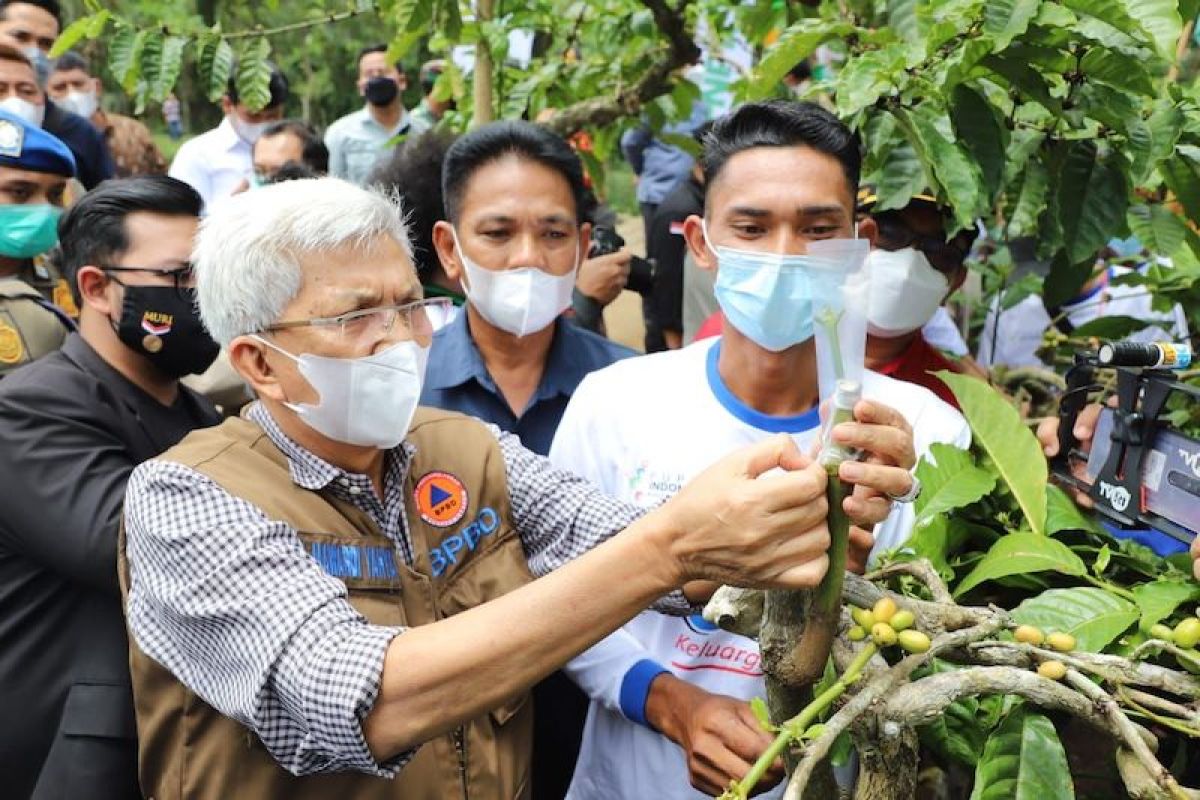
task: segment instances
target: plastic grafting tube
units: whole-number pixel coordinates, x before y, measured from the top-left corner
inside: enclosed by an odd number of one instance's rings
[[[1190,366],[1192,359],[1192,349],[1190,344],[1165,342],[1141,343],[1126,341],[1103,344],[1098,350],[1097,359],[1102,366],[1156,368],[1183,370]]]
[[[831,414],[818,460],[830,474],[837,474],[838,466],[844,461],[856,459],[859,454],[856,450],[834,442],[832,436],[833,429],[842,422],[854,422],[854,408],[862,396],[862,386],[857,380],[841,379],[836,381],[834,393],[831,402]]]

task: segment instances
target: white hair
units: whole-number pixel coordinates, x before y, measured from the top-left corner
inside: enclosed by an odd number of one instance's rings
[[[321,178],[282,182],[245,192],[227,200],[202,221],[192,254],[200,315],[211,336],[224,347],[239,335],[260,332],[279,320],[284,308],[296,297],[302,284],[301,258],[309,254],[327,252],[347,245],[366,250],[374,247],[383,236],[390,236],[412,257],[407,227],[398,197],[367,190],[337,178]]]

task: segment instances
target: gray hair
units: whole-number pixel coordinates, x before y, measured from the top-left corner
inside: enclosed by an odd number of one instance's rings
[[[384,236],[391,237],[412,257],[407,227],[398,196],[389,197],[332,177],[282,182],[239,194],[224,202],[202,221],[192,254],[200,315],[211,336],[224,347],[239,335],[260,332],[279,320],[284,308],[296,297],[302,284],[301,256],[348,246],[369,250]]]

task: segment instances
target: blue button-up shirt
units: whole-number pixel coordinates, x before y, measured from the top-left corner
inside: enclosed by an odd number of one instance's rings
[[[462,313],[434,335],[420,404],[472,415],[517,435],[525,447],[541,455],[546,455],[571,395],[586,375],[637,353],[562,319],[557,320],[554,336],[540,382],[526,409],[519,416],[514,414],[490,374],[470,333],[467,313]]]

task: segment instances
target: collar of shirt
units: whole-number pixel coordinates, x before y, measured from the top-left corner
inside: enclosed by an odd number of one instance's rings
[[[436,389],[449,389],[460,386],[473,379],[491,393],[499,395],[499,391],[470,332],[467,313],[465,309],[454,320],[436,333],[425,378],[430,387]],[[541,379],[530,405],[557,395],[571,395],[587,373],[596,367],[588,359],[580,358],[581,351],[588,345],[584,333],[571,323],[559,317],[555,322],[555,332]]]
[[[237,133],[232,124],[230,118],[226,115],[215,130],[215,139],[220,148],[231,152],[241,150],[252,151],[252,146],[241,138]]]
[[[405,131],[408,127],[410,123],[410,115],[402,106],[401,111],[401,115],[396,125],[390,130],[385,128],[375,119],[371,113],[369,105],[365,105],[358,113],[357,117],[360,125],[367,128],[372,128],[377,132],[382,131],[390,137],[395,136]]]
[[[272,416],[261,403],[255,402],[246,413],[246,417],[264,430],[273,443],[284,455],[288,461],[290,476],[295,484],[310,491],[319,491],[336,482],[338,486],[345,486],[341,481],[348,479],[359,483],[370,480],[363,476],[348,472],[328,462],[304,448],[287,436],[279,427]],[[402,479],[407,474],[408,466],[416,449],[410,443],[404,442],[400,447],[388,452],[385,457],[385,477]]]

